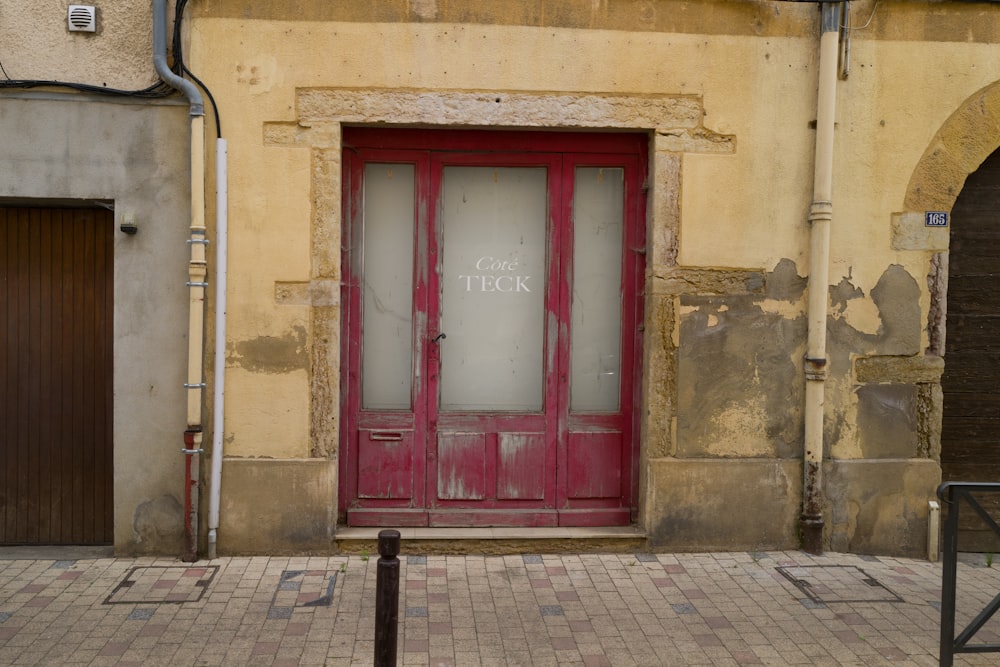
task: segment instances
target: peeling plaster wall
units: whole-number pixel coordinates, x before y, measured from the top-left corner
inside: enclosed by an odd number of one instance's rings
[[[826,538],[829,548],[836,551],[916,557],[926,556],[927,531],[915,530],[913,526],[925,526],[928,512],[926,489],[935,489],[940,482],[940,466],[930,460],[895,459],[878,462],[835,460],[824,463],[824,475],[826,480],[828,512]]]
[[[781,263],[764,281],[767,287],[755,295],[707,296],[682,295],[678,373],[678,441],[677,456],[687,458],[720,457],[761,457],[792,458],[801,454],[803,432],[802,419],[804,389],[798,362],[804,353],[805,315],[788,318],[777,312],[767,312],[762,302],[770,300],[799,305],[806,286],[789,261]]]
[[[909,362],[917,372],[905,372],[905,362],[878,362],[885,359],[917,361],[922,327],[918,283],[901,266],[888,266],[867,298],[864,292],[846,277],[830,288],[830,306],[825,447],[832,469],[841,470],[850,460],[868,464],[863,475],[830,475],[825,481],[827,533],[839,543],[887,552],[919,545],[927,501],[935,488],[930,458],[935,432],[933,383],[940,380],[931,363]],[[676,447],[671,456],[709,466],[711,460],[725,460],[734,466],[725,474],[732,476],[758,459],[801,459],[804,425],[803,420],[804,380],[800,371],[805,339],[805,281],[791,261],[786,258],[757,281],[738,271],[718,272],[707,281],[701,271],[682,271],[688,278],[667,283],[681,293],[676,383],[678,388]],[[671,530],[686,536],[682,542],[693,548],[698,542],[689,517],[680,525],[676,519],[661,519],[655,512],[650,515],[654,539],[669,545]],[[894,505],[871,501],[880,488],[897,487],[904,478],[913,484],[898,491],[909,495],[909,515],[890,522],[885,514],[898,508]],[[740,549],[760,539],[738,523],[724,536],[716,534],[709,543]],[[877,318],[865,325],[871,333],[852,327],[849,306],[866,299]],[[784,488],[767,475],[760,478],[758,490],[765,497]],[[863,539],[854,537],[860,522],[889,522]],[[864,372],[856,374],[851,364],[857,356],[864,360]],[[908,471],[910,459],[924,473],[900,475],[900,469]],[[732,506],[749,503],[726,488]],[[653,503],[659,486],[673,482],[663,479],[650,490],[649,503]],[[704,516],[705,537],[717,531]],[[696,498],[685,496],[681,506],[696,504]],[[853,514],[844,510],[844,503],[855,503]]]
[[[296,1],[294,12],[284,3],[207,0],[192,7],[190,64],[213,87],[228,129],[231,166],[231,273],[227,454],[236,458],[282,458],[305,465],[336,460],[339,434],[340,126],[345,123],[425,126],[638,129],[651,134],[639,511],[652,545],[739,548],[794,545],[800,488],[805,310],[818,45],[818,13],[811,3],[682,2],[606,3],[566,0],[533,3]],[[1000,112],[977,113],[970,96],[989,90],[995,75],[979,64],[993,59],[1000,18],[970,5],[854,2],[855,20],[873,17],[866,28],[853,31],[851,75],[838,86],[829,304],[826,445],[827,543],[835,548],[910,551],[925,532],[925,501],[933,494],[941,407],[939,358],[934,357],[933,300],[927,280],[948,237],[922,229],[922,210],[946,207],[985,145],[1000,143]],[[754,500],[778,519],[762,537],[734,522],[715,524],[726,508]],[[314,504],[336,503],[322,484],[309,487]],[[959,108],[966,130],[941,132]],[[896,492],[877,491],[891,477]],[[721,497],[696,510],[711,491]]]

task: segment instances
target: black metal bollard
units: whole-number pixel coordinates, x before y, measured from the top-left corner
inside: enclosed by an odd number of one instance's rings
[[[379,531],[378,540],[378,549],[380,556],[377,565],[374,658],[374,667],[395,667],[397,659],[398,612],[399,581],[400,565],[397,556],[400,549],[400,533],[396,530],[387,529]]]

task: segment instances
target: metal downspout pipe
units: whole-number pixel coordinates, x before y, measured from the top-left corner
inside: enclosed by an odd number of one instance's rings
[[[221,485],[224,439],[224,410],[226,342],[228,218],[228,178],[227,141],[219,137],[216,143],[216,179],[217,187],[216,202],[216,269],[215,338],[213,396],[213,434],[209,494],[207,555],[209,559],[216,559],[217,533],[220,521]]]
[[[191,200],[188,277],[189,299],[188,362],[186,387],[187,393],[187,427],[184,434],[185,476],[185,549],[183,560],[190,562],[197,560],[197,540],[198,488],[200,457],[202,450],[202,398],[205,385],[203,377],[204,308],[207,268],[205,247],[207,243],[205,223],[205,191],[204,106],[202,96],[195,85],[172,72],[167,63],[166,16],[166,0],[152,0],[153,20],[153,61],[156,72],[164,82],[184,94],[190,104],[190,120]]]
[[[812,554],[821,554],[823,549],[823,514],[822,465],[824,453],[824,399],[827,361],[826,356],[830,239],[830,226],[832,218],[833,150],[841,7],[841,2],[821,2],[821,36],[820,45],[813,197],[809,215],[810,241],[808,288],[808,335],[804,370],[806,382],[804,414],[804,464],[802,512],[800,523],[803,550]]]

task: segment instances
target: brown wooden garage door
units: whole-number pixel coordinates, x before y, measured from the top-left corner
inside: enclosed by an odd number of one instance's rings
[[[949,278],[947,304],[945,371],[942,381],[944,393],[944,417],[942,435],[942,472],[944,481],[1000,482],[1000,151],[992,155],[968,179],[953,208],[949,256]],[[963,509],[961,516],[968,518],[959,543],[964,550],[996,551],[1000,546],[971,511]],[[993,517],[1000,517],[1000,497],[990,497]]]
[[[105,544],[113,542],[112,451],[113,213],[102,209],[0,207],[0,348],[4,353],[0,369],[0,536],[1,544]]]

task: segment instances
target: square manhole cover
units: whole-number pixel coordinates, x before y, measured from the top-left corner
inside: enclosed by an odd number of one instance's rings
[[[285,570],[281,575],[278,587],[271,602],[273,607],[320,606],[331,606],[334,587],[337,573],[323,570]]]
[[[103,604],[150,604],[195,602],[202,598],[218,570],[218,566],[194,567],[177,567],[150,566],[131,568],[105,600]]]
[[[839,603],[904,602],[900,596],[859,567],[844,565],[812,565],[804,566],[776,566],[777,571],[815,602],[824,604]]]
[[[287,570],[282,572],[278,586],[272,598],[271,606],[268,612],[268,618],[291,618],[293,609],[297,607],[332,607],[334,588],[337,577],[336,572],[321,570]]]

